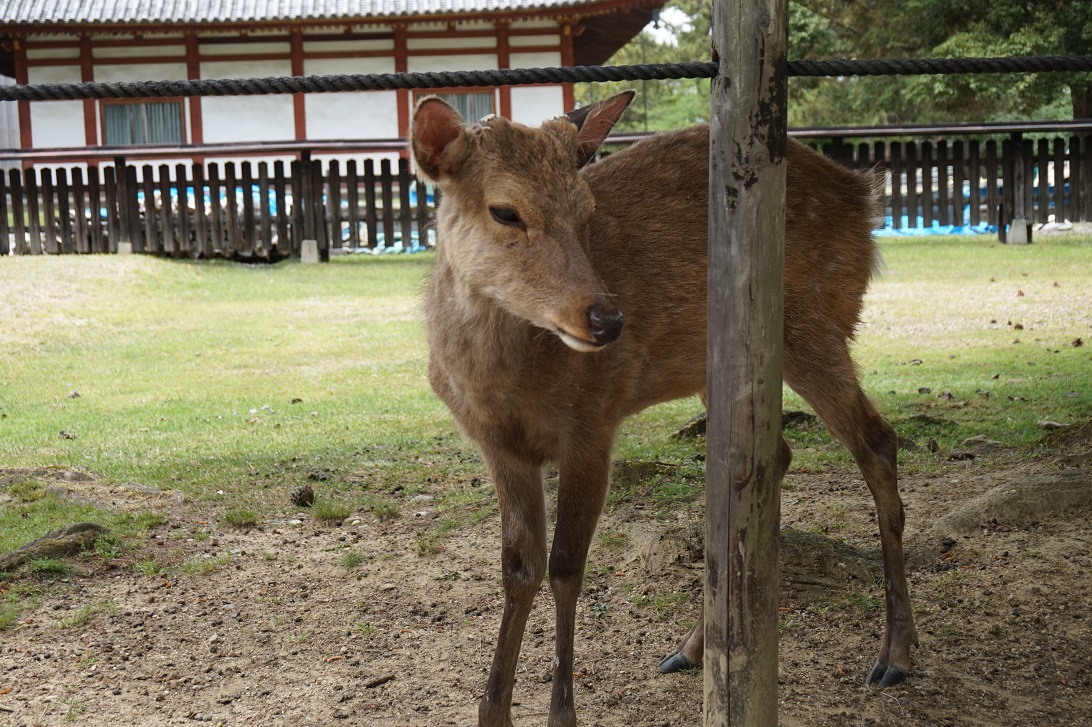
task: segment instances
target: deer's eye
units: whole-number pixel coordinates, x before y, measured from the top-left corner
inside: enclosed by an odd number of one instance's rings
[[[490,207],[489,210],[492,217],[496,222],[504,225],[523,228],[523,223],[518,214],[512,209],[505,207]]]

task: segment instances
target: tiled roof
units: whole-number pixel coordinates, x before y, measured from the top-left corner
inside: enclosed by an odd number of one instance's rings
[[[0,0],[0,25],[73,25],[192,23],[255,23],[306,20],[339,22],[376,17],[437,16],[456,14],[575,8],[595,4],[595,0]]]

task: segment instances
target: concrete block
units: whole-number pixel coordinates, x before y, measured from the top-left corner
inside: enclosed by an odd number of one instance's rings
[[[304,264],[316,264],[320,262],[317,240],[303,240],[301,244],[300,262]]]

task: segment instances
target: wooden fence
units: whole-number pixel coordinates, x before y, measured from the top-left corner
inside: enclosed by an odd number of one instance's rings
[[[113,165],[100,163],[111,156],[100,151],[33,150],[25,161],[93,160],[85,167],[14,170],[0,176],[0,254],[116,253],[120,241],[136,252],[174,257],[270,260],[298,258],[303,240],[316,240],[322,259],[339,250],[429,247],[436,191],[412,177],[405,160],[322,162],[311,158],[310,148],[257,146],[244,151],[289,151],[300,158],[292,162],[229,163],[129,164],[117,157]],[[791,133],[846,165],[879,170],[884,174],[886,214],[895,229],[936,225],[996,225],[1003,241],[1014,219],[1035,223],[1092,221],[1092,121],[1081,122],[854,129],[802,129]],[[325,151],[348,152],[350,142],[338,142]],[[615,135],[614,142],[633,142],[641,135]],[[178,156],[200,153],[200,149],[172,149]],[[401,140],[391,140],[390,149],[405,148]],[[145,155],[163,154],[163,150],[146,148]],[[2,158],[19,159],[14,149]],[[230,151],[208,146],[220,155]]]
[[[874,140],[851,143],[842,138],[830,142],[813,144],[826,154],[847,165],[881,170],[884,174],[886,213],[893,228],[988,224],[998,226],[1002,241],[1014,219],[1022,219],[1028,224],[1054,222],[1079,222],[1092,220],[1092,138],[1084,133],[1027,139],[1018,131],[1007,138],[982,140],[974,138],[901,141]]]
[[[117,253],[119,243],[129,243],[133,252],[184,258],[218,257],[242,260],[272,260],[298,258],[303,240],[316,240],[323,260],[333,251],[349,249],[397,249],[427,245],[433,206],[432,189],[412,176],[406,161],[372,160],[324,163],[306,156],[295,162],[223,164],[129,165],[77,168],[11,170],[0,178],[0,254]]]

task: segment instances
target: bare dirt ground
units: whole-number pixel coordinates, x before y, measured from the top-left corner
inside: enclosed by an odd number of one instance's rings
[[[71,485],[84,495],[122,507],[144,498],[167,514],[143,550],[106,568],[85,557],[78,576],[43,587],[40,608],[0,635],[0,725],[471,725],[489,664],[501,611],[497,515],[446,538],[440,553],[419,555],[414,543],[436,523],[428,502],[407,503],[400,518],[385,522],[361,512],[336,525],[318,523],[305,510],[249,530],[230,528],[170,497],[106,488],[89,478]],[[902,477],[913,563],[910,580],[920,636],[909,681],[884,691],[863,686],[883,629],[882,586],[837,575],[838,568],[860,573],[852,564],[834,563],[833,588],[808,587],[797,570],[783,586],[780,650],[780,722],[792,726],[857,725],[1092,726],[1092,531],[1085,520],[1092,509],[1092,426],[1057,437],[1035,457],[984,446],[974,459],[947,462],[939,475]],[[687,726],[701,723],[701,671],[663,676],[655,668],[689,624],[702,581],[700,502],[664,522],[639,506],[621,506],[605,517],[599,533],[621,534],[595,544],[577,626],[577,704],[582,725]],[[871,501],[856,472],[788,475],[783,494],[783,525],[808,533],[828,536],[868,553],[877,547]],[[528,627],[516,687],[515,725],[544,725],[549,701],[554,615],[545,586]],[[161,570],[149,576],[133,566],[153,558]]]

